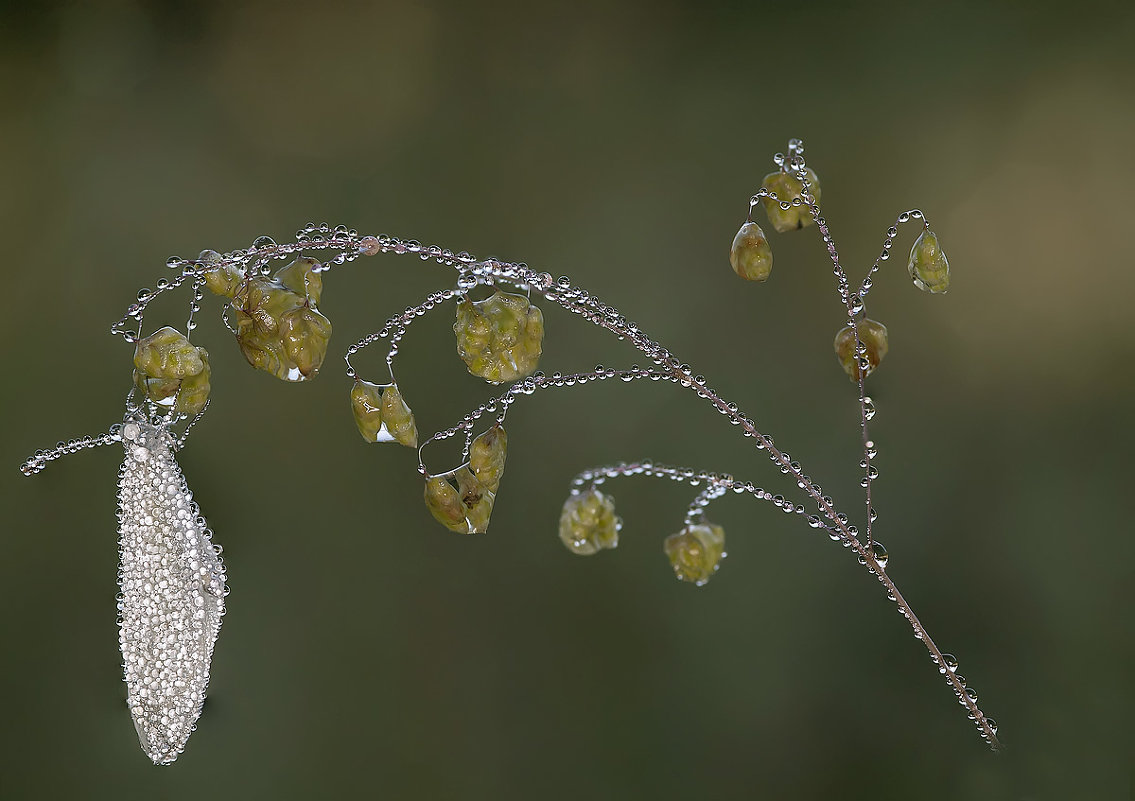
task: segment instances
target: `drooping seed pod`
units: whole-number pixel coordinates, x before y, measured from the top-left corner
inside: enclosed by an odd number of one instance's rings
[[[321,274],[318,261],[308,258],[298,258],[269,278],[260,276],[241,282],[233,297],[231,305],[235,311],[238,343],[245,358],[252,366],[285,381],[302,381],[315,375],[324,361],[332,331],[331,322],[316,309],[322,290]]]
[[[679,580],[691,582],[698,586],[704,585],[718,569],[722,560],[726,555],[724,551],[724,532],[722,526],[708,523],[687,526],[679,532],[668,537],[664,542],[664,551],[670,562],[676,576]]]
[[[559,536],[564,545],[573,553],[580,555],[592,555],[603,549],[612,549],[618,546],[618,536],[623,521],[615,514],[614,501],[593,486],[584,491],[571,495],[564,504],[559,523]]]
[[[544,328],[542,314],[524,295],[497,292],[485,300],[474,302],[467,299],[458,304],[454,329],[457,339],[457,350],[472,374],[492,383],[512,381],[529,375],[536,369],[541,352]]]
[[[147,399],[183,414],[194,415],[203,410],[210,391],[210,370],[207,351],[203,348],[192,345],[183,334],[167,326],[138,341],[134,357],[134,383]]]
[[[507,451],[507,435],[502,425],[498,423],[475,438],[470,445],[469,458],[469,465],[474,475],[481,484],[495,493],[503,476]]]
[[[203,250],[198,257],[198,261],[208,264],[216,264],[218,265],[201,273],[206,287],[216,295],[233,298],[245,276],[244,271],[233,265],[219,265],[223,258],[217,251]]]
[[[834,350],[841,366],[853,382],[858,381],[857,365],[862,368],[864,377],[870,375],[878,366],[888,351],[887,329],[883,324],[868,318],[862,318],[856,323],[856,327],[846,326],[837,332],[834,342]],[[856,330],[865,352],[861,355],[856,355]]]
[[[438,476],[426,479],[424,497],[427,508],[438,522],[450,529],[459,533],[469,533],[465,508],[462,503],[460,494],[447,478]]]
[[[410,409],[404,400],[396,384],[391,384],[383,390],[381,401],[382,421],[386,430],[393,440],[407,447],[416,448],[418,444],[418,433],[414,417]]]
[[[427,480],[425,490],[426,505],[435,518],[448,528],[459,533],[486,533],[504,468],[507,446],[507,434],[499,423],[473,439],[469,452],[469,465],[459,468],[455,473],[456,489],[448,478],[435,476]]]
[[[203,365],[198,348],[190,343],[184,335],[167,325],[137,342],[134,358],[134,366],[142,375],[153,378],[181,379],[201,372]]]
[[[780,233],[813,225],[814,220],[808,207],[803,204],[792,206],[788,209],[783,209],[778,202],[788,202],[800,197],[804,186],[799,179],[788,172],[778,171],[766,175],[762,183],[764,188],[775,193],[780,201],[775,201],[767,197],[761,199],[773,229]],[[804,167],[804,173],[809,185],[811,195],[817,204],[820,200],[820,186],[815,172],[810,167]]]
[[[367,442],[385,442],[396,441],[408,447],[418,447],[418,433],[413,415],[395,383],[384,387],[357,378],[351,390],[351,403],[353,416],[360,433]]]
[[[449,529],[458,533],[476,534],[486,532],[495,499],[495,492],[482,484],[468,467],[462,467],[455,473],[456,488],[450,479],[439,476],[428,478],[425,487],[425,503],[434,518]]]
[[[329,320],[313,307],[304,306],[286,313],[279,320],[279,335],[287,357],[303,377],[309,377],[318,371],[326,355],[331,334],[331,325]]]
[[[166,429],[133,419],[122,426],[122,442],[126,452],[118,483],[119,547],[119,635],[128,705],[143,750],[155,764],[169,764],[182,752],[200,714],[209,680],[211,659],[225,608],[226,572],[208,528],[173,455],[173,438]]]
[[[199,346],[198,351],[204,368],[197,374],[182,379],[174,403],[174,410],[182,414],[193,416],[203,411],[211,390],[211,370],[207,351]]]
[[[729,256],[731,265],[736,274],[747,280],[761,282],[765,281],[770,275],[773,264],[771,248],[763,231],[756,223],[749,221],[742,225],[733,241]]]
[[[320,300],[322,291],[322,272],[320,263],[315,258],[305,257],[299,257],[275,273],[275,279],[296,294],[307,298],[313,304],[318,304]]]
[[[935,294],[945,293],[949,287],[949,265],[945,254],[941,249],[936,235],[927,228],[917,239],[911,249],[908,267],[908,271],[915,286],[922,290]]]

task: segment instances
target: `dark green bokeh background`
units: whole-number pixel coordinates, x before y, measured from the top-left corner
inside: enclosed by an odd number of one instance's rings
[[[502,5],[129,4],[0,4],[0,210],[5,242],[3,337],[4,666],[0,798],[53,798],[1124,798],[1130,793],[1132,638],[1132,253],[1135,18],[1120,4],[878,4],[869,8],[824,4],[577,4],[558,10]],[[747,409],[851,514],[860,515],[853,392],[830,354],[840,312],[816,229],[771,238],[778,264],[768,284],[742,285],[724,256],[771,156],[795,134],[823,181],[825,212],[852,274],[861,276],[899,209],[925,208],[953,261],[954,289],[934,298],[910,287],[901,256],[884,266],[869,311],[890,326],[892,351],[871,386],[877,405],[879,537],[891,550],[890,570],[942,647],[955,652],[1009,748],[991,756],[889,602],[842,548],[770,508],[730,496],[711,511],[728,532],[730,560],[704,590],[675,583],[659,550],[694,491],[632,478],[612,487],[626,522],[620,549],[589,560],[568,555],[554,532],[571,475],[588,465],[641,456],[728,471],[785,492],[784,478],[715,414],[672,386],[592,386],[526,400],[509,417],[511,453],[490,535],[458,538],[428,518],[410,451],[362,444],[351,422],[339,356],[346,345],[453,278],[444,268],[386,255],[330,274],[322,307],[335,323],[334,356],[314,384],[289,387],[248,369],[208,304],[198,339],[213,353],[214,406],[179,459],[228,559],[232,592],[201,727],[173,768],[153,768],[140,751],[124,705],[115,628],[115,449],[73,456],[30,481],[15,470],[25,455],[60,438],[103,431],[120,417],[132,350],[105,333],[139,288],[161,276],[166,255],[239,247],[264,233],[285,239],[308,218],[412,237],[566,273],[624,311]],[[420,322],[403,349],[399,381],[424,430],[447,426],[490,394],[455,358],[448,311]],[[643,361],[626,346],[547,307],[546,371]],[[157,306],[148,323],[183,322],[182,303]]]

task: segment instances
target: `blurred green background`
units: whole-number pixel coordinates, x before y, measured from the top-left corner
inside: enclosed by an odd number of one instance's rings
[[[31,798],[967,798],[1126,798],[1130,791],[1132,692],[1133,215],[1135,18],[1129,4],[770,4],[578,3],[557,9],[514,4],[0,3],[0,212],[6,244],[1,486],[5,519],[1,798]],[[114,620],[116,448],[83,453],[28,481],[15,468],[33,449],[114,424],[129,383],[131,347],[105,333],[141,286],[154,286],[168,255],[240,247],[262,233],[285,239],[309,218],[410,237],[567,274],[625,312],[754,416],[854,516],[861,516],[854,395],[830,353],[841,310],[816,229],[771,237],[778,264],[766,285],[742,284],[724,258],[750,196],[790,136],[801,136],[823,184],[825,211],[852,275],[861,277],[898,210],[925,208],[952,261],[954,286],[945,298],[916,292],[904,274],[905,230],[870,299],[870,314],[890,326],[891,353],[870,387],[877,404],[879,538],[891,551],[890,572],[1001,725],[1006,754],[990,755],[893,607],[842,548],[764,505],[729,496],[710,510],[727,531],[730,559],[703,590],[675,582],[659,549],[695,491],[639,478],[610,485],[626,523],[619,549],[588,560],[567,554],[555,532],[570,477],[588,465],[641,457],[725,471],[787,493],[784,477],[718,416],[673,386],[607,384],[529,398],[509,415],[510,457],[489,536],[459,538],[428,517],[410,451],[362,444],[351,421],[339,354],[389,316],[453,280],[446,268],[386,255],[330,274],[321,307],[335,323],[334,354],[315,383],[290,387],[246,367],[209,298],[197,340],[213,353],[213,408],[178,458],[226,554],[232,591],[201,726],[174,767],[153,768],[139,749],[125,706]],[[399,380],[425,431],[447,426],[492,393],[458,362],[447,310],[419,322],[402,351]],[[643,362],[630,348],[546,305],[546,372]],[[183,323],[182,301],[156,306],[147,323]]]

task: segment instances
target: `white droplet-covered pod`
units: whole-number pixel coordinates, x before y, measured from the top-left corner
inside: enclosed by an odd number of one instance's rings
[[[218,550],[211,542],[211,534],[173,455],[174,440],[166,428],[129,420],[120,430],[125,453],[118,484],[119,551],[119,634],[128,704],[143,749],[155,764],[170,764],[182,752],[200,714],[208,682],[212,653],[225,609],[226,575]]]

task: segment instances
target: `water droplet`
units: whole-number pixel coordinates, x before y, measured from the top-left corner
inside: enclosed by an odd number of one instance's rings
[[[942,653],[942,663],[939,667],[940,672],[944,674],[948,671],[955,672],[958,666],[958,661],[954,655],[947,653]]]
[[[998,725],[996,721],[992,717],[985,716],[985,721],[987,725],[994,735],[996,734],[998,729]]]
[[[873,544],[872,551],[876,561],[882,569],[885,569],[889,558],[889,554],[883,545],[876,540]]]
[[[871,421],[877,412],[873,402],[872,398],[868,396],[864,398],[864,411],[866,420]]]
[[[271,237],[267,236],[260,236],[255,239],[252,244],[253,248],[259,249],[276,246],[275,240]]]
[[[976,703],[978,699],[978,693],[972,688],[966,688],[965,693],[972,702]]]

